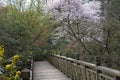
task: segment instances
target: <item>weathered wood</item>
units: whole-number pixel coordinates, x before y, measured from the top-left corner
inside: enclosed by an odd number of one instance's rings
[[[96,65],[97,66],[101,66],[101,57],[98,57],[97,55],[96,60]],[[101,73],[101,70],[98,70],[97,67],[96,68],[96,75],[95,73],[96,77],[96,80],[99,80],[99,73]]]
[[[120,71],[105,67],[101,66],[101,59],[100,57],[96,57],[96,64],[94,64],[78,60],[70,58],[64,57],[66,56],[55,55],[51,55],[50,57],[49,55],[49,60],[55,67],[57,62],[59,66],[59,69],[73,80],[120,80]]]
[[[33,74],[33,78],[34,76],[33,80],[72,80],[69,78],[57,69],[50,64],[50,63],[46,61],[42,61],[40,62],[34,62],[34,67],[33,71],[34,69]],[[57,63],[56,62],[56,64],[57,64]]]

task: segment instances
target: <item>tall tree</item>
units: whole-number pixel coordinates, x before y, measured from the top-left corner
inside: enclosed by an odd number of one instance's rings
[[[120,6],[120,1],[118,0],[107,0],[106,3],[106,5],[104,7],[105,11],[104,12],[104,16],[105,18],[103,24],[103,33],[104,37],[103,35],[105,46],[106,44],[105,53],[108,57],[109,56],[107,61],[108,63],[115,66],[119,66],[120,64],[118,61],[119,61],[119,57],[117,56],[120,56],[119,52],[120,50],[119,42],[120,38],[119,35],[120,37],[120,26],[119,28],[120,24],[120,8],[119,4]],[[111,62],[109,63],[109,61],[111,58]],[[117,64],[114,64],[115,62]]]
[[[52,2],[50,2],[54,5],[52,6],[48,4],[49,8],[48,10],[50,11],[51,15],[53,15],[55,19],[57,19],[58,22],[62,23],[62,25],[59,25],[63,27],[63,31],[66,32],[66,36],[65,34],[62,34],[66,37],[67,36],[67,39],[77,42],[76,44],[79,44],[79,48],[82,48],[79,50],[83,51],[82,50],[87,52],[88,54],[92,55],[96,52],[94,52],[89,49],[88,48],[86,44],[86,43],[91,41],[91,35],[94,33],[92,32],[96,33],[94,34],[95,36],[98,31],[101,33],[99,30],[99,27],[98,27],[94,24],[99,23],[100,17],[99,12],[100,14],[100,2],[96,1],[92,1],[88,2],[80,0],[61,0],[55,1],[53,0],[53,4]],[[81,52],[81,54],[84,54],[84,52]],[[99,38],[100,34],[99,36],[96,37]]]

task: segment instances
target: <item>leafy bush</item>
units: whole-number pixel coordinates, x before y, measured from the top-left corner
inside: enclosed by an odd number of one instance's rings
[[[16,65],[20,58],[20,56],[18,55],[14,55],[12,60],[11,63],[4,65],[1,63],[5,61],[3,60],[5,60],[3,56],[4,56],[4,48],[1,44],[0,46],[0,67],[3,68],[3,73],[4,74],[0,75],[0,80],[22,80],[20,77],[21,72],[17,69],[17,65]]]

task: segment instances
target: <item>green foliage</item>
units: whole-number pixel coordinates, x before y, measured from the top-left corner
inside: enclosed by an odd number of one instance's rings
[[[44,60],[45,56],[47,53],[45,49],[40,47],[34,47],[33,51],[34,49],[33,53],[33,57],[34,61],[40,61]]]
[[[0,23],[1,21],[0,30],[0,34],[1,32],[0,37],[0,43],[6,46],[6,52],[8,56],[11,56],[10,53],[15,53],[13,54],[18,53],[24,51],[26,51],[28,47],[26,47],[30,45],[31,35],[31,33],[27,26],[24,22],[24,21],[21,20],[15,17],[14,15],[12,16],[6,17],[6,14],[5,16],[2,16],[7,18],[1,19]]]
[[[0,6],[0,43],[6,46],[6,52],[5,50],[7,56],[9,57],[13,55],[14,54],[19,53],[17,54],[21,53],[25,54],[29,52],[29,50],[32,50],[32,47],[37,45],[38,46],[43,46],[36,42],[39,41],[46,44],[47,40],[51,35],[52,32],[55,28],[55,21],[51,21],[49,16],[48,15],[43,13],[42,6],[43,3],[41,1],[37,0],[31,0],[30,4],[25,8],[25,6],[23,6],[27,3],[23,3],[26,1],[24,0],[18,0],[18,2],[14,3],[13,2],[13,1],[8,2],[8,5],[4,7]],[[38,5],[35,5],[36,4]]]
[[[120,26],[119,28],[120,24],[120,8],[119,4],[120,6],[120,1],[118,0],[109,0],[107,6],[104,6],[105,10],[106,8],[106,12],[105,16],[106,18],[103,24],[103,33],[104,41],[106,44],[106,49],[104,54],[106,61],[105,59],[106,64],[107,64],[112,67],[117,68],[118,68],[119,65],[120,67],[119,59],[120,53],[119,55],[120,49],[120,44],[119,46],[120,42]]]

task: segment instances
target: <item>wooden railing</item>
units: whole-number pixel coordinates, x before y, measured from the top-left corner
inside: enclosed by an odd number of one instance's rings
[[[33,71],[34,65],[33,56],[30,56],[31,62],[31,66],[30,75],[30,79],[28,80],[33,80]]]
[[[120,80],[120,71],[112,69],[106,67],[100,66],[100,60],[99,56],[98,58],[96,58],[97,63],[96,61],[96,64],[92,64],[87,62],[82,61],[73,59],[72,58],[68,58],[64,56],[54,55],[50,55],[48,58],[49,61],[57,68],[73,80]]]

